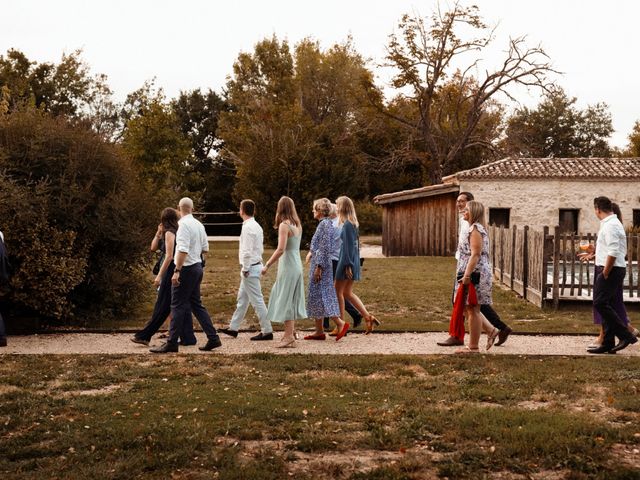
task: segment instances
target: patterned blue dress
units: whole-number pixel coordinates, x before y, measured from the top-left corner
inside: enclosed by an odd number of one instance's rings
[[[464,236],[460,240],[458,247],[458,252],[459,256],[457,264],[457,270],[458,274],[465,271],[471,255],[470,243],[469,240],[471,232],[475,229],[482,235],[482,245],[481,256],[474,271],[480,271],[480,280],[479,284],[475,286],[479,305],[492,305],[492,283],[493,275],[489,258],[489,239],[488,234],[484,227],[479,223],[475,223],[469,227],[469,234]],[[459,287],[459,283],[455,283],[454,299]],[[465,304],[469,303],[465,300]]]
[[[329,218],[324,218],[319,223],[310,245],[310,251],[312,255],[310,269],[310,275],[307,302],[307,314],[309,318],[340,317],[340,311],[336,292],[334,287],[331,255],[335,240],[335,228]],[[320,281],[316,282],[314,278],[314,272],[317,266],[322,267],[322,276]]]

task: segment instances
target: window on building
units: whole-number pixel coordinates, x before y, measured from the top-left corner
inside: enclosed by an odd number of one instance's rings
[[[633,209],[633,227],[636,228],[640,228],[640,209]]]
[[[498,227],[502,227],[509,228],[510,224],[510,208],[489,208],[489,225],[494,225]]]
[[[559,209],[559,222],[560,230],[565,233],[578,233],[578,227],[579,209]]]

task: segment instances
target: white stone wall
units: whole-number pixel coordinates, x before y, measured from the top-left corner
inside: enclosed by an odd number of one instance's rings
[[[598,231],[599,222],[593,211],[593,199],[598,196],[607,196],[620,205],[625,227],[631,227],[633,218],[632,213],[633,209],[640,209],[640,181],[605,181],[558,179],[483,179],[460,179],[460,191],[468,191],[487,208],[510,208],[510,225],[527,226],[538,229],[546,225],[552,229],[559,223],[559,209],[580,209],[578,223],[580,233],[594,233]]]

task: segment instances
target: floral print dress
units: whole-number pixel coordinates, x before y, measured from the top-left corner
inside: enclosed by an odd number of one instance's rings
[[[479,305],[492,305],[492,283],[493,275],[489,257],[489,238],[486,230],[480,223],[475,223],[469,227],[468,234],[461,239],[458,246],[458,254],[457,270],[458,274],[464,273],[471,256],[471,252],[469,239],[471,234],[474,229],[480,233],[482,237],[482,248],[480,258],[474,271],[480,272],[480,281],[478,285],[475,285]],[[454,295],[454,299],[460,284],[456,281]],[[464,301],[467,305],[468,300]]]
[[[310,246],[310,250],[312,255],[310,269],[310,275],[307,302],[307,314],[309,318],[340,317],[340,311],[337,297],[333,281],[333,273],[331,256],[335,241],[335,229],[330,219],[326,218],[320,221],[312,239]],[[316,282],[314,278],[314,272],[317,266],[322,267],[322,276],[320,281]]]

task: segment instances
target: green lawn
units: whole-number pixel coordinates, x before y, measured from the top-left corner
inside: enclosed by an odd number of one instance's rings
[[[395,258],[367,259],[364,265],[363,280],[356,284],[355,290],[368,307],[383,323],[381,329],[415,331],[447,331],[451,308],[451,290],[456,261],[452,258],[438,257]],[[506,289],[494,285],[494,305],[504,320],[516,330],[531,332],[569,332],[592,333],[597,330],[592,323],[590,304],[567,303],[562,305],[559,311],[541,310]],[[204,302],[216,323],[228,323],[235,306],[237,290],[239,285],[239,270],[237,256],[238,242],[217,242],[212,244],[202,288]],[[96,326],[103,328],[137,328],[142,326],[150,316],[153,307],[154,291],[150,282],[148,303],[140,307],[137,314],[114,323],[110,321]],[[266,299],[277,273],[273,268],[263,282],[263,291]],[[628,305],[631,321],[640,326],[640,304]],[[250,308],[249,326],[257,326],[257,320]],[[265,260],[273,251],[269,250],[265,254]],[[312,326],[308,320],[300,325]]]
[[[347,479],[504,478],[640,479],[640,358],[556,358],[484,356],[471,358],[391,356],[275,356],[267,354],[239,357],[211,355],[202,356],[182,355],[161,358],[144,356],[4,356],[0,366],[0,474],[2,479],[167,479]]]

